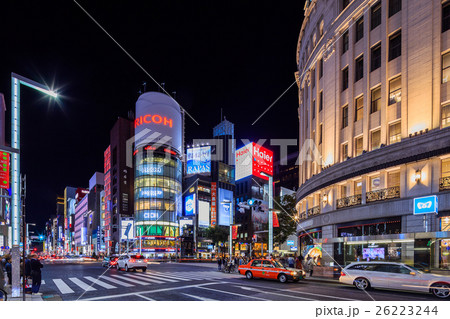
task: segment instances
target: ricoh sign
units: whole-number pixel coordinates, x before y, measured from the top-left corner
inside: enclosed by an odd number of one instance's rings
[[[268,180],[268,177],[261,175],[261,172],[267,173],[269,175],[273,175],[273,152],[253,142],[246,145],[236,151],[236,180],[239,180],[248,176],[252,175],[264,179]]]
[[[423,197],[418,198],[414,198],[414,206],[413,211],[414,215],[421,214],[436,213],[437,215],[438,211],[438,199],[436,195],[435,195]]]

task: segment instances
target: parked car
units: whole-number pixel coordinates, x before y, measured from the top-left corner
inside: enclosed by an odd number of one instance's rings
[[[365,290],[373,288],[407,290],[419,292],[430,293],[440,298],[446,298],[450,296],[450,276],[446,276],[423,272],[414,267],[402,263],[386,262],[356,262],[345,267],[342,271],[339,281],[344,284],[353,285],[360,290]]]
[[[304,278],[304,273],[302,270],[284,267],[281,263],[275,260],[259,259],[253,259],[248,264],[239,266],[238,270],[241,275],[245,275],[247,279],[259,278],[272,279],[277,280],[283,283],[287,282],[289,280],[296,282]]]
[[[116,266],[117,270],[123,269],[128,272],[131,269],[135,270],[137,269],[141,269],[144,273],[147,269],[147,261],[143,255],[123,255],[123,256],[118,257]]]
[[[117,263],[118,256],[105,256],[102,261],[101,265],[103,266],[101,267],[115,267]]]

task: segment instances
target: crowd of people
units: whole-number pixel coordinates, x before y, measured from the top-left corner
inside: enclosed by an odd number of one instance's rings
[[[41,270],[43,266],[36,254],[31,254],[25,258],[24,262],[22,257],[21,259],[20,266],[20,273],[21,281],[25,279],[27,286],[30,279],[32,281],[31,290],[32,295],[42,295],[39,291],[41,283],[42,275]],[[0,264],[0,288],[4,287],[11,288],[12,280],[12,259],[10,254],[7,254],[1,257]],[[25,261],[25,267],[22,266]]]

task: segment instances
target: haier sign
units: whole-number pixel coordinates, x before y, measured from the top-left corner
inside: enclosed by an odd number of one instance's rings
[[[431,196],[422,197],[418,198],[414,198],[414,206],[413,211],[414,215],[419,214],[438,213],[438,200],[436,194]]]

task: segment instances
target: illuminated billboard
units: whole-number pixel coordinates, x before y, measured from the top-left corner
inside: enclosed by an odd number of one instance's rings
[[[158,143],[162,145],[169,145],[180,153],[182,150],[182,120],[180,106],[174,99],[167,95],[157,92],[147,92],[139,96],[136,103],[135,132],[136,139],[135,142],[135,149],[148,144]]]
[[[252,175],[263,179],[268,180],[268,177],[261,175],[261,172],[267,173],[269,175],[273,175],[273,152],[255,143],[251,143],[242,147],[236,151],[236,181],[249,176]]]
[[[232,210],[233,198],[233,192],[229,190],[218,188],[218,225],[225,226],[229,226],[230,224],[230,214]]]
[[[210,173],[211,171],[211,146],[205,146],[192,148],[187,149],[187,175],[195,174]]]
[[[199,205],[198,222],[199,227],[209,227],[210,223],[210,203],[205,201],[199,201]]]
[[[190,226],[188,225],[193,225],[193,220],[191,219],[180,219],[179,223],[180,231],[180,236],[183,235],[185,226],[187,225]]]
[[[127,230],[128,232],[128,239],[134,239],[134,221],[131,219],[122,219],[121,222],[121,239],[122,241],[126,241],[127,239]]]
[[[195,207],[196,209],[195,200],[195,194],[192,194],[185,197],[185,216],[190,216],[195,215]]]
[[[9,189],[10,185],[10,154],[5,152],[1,152],[0,161],[0,188],[5,189]]]

